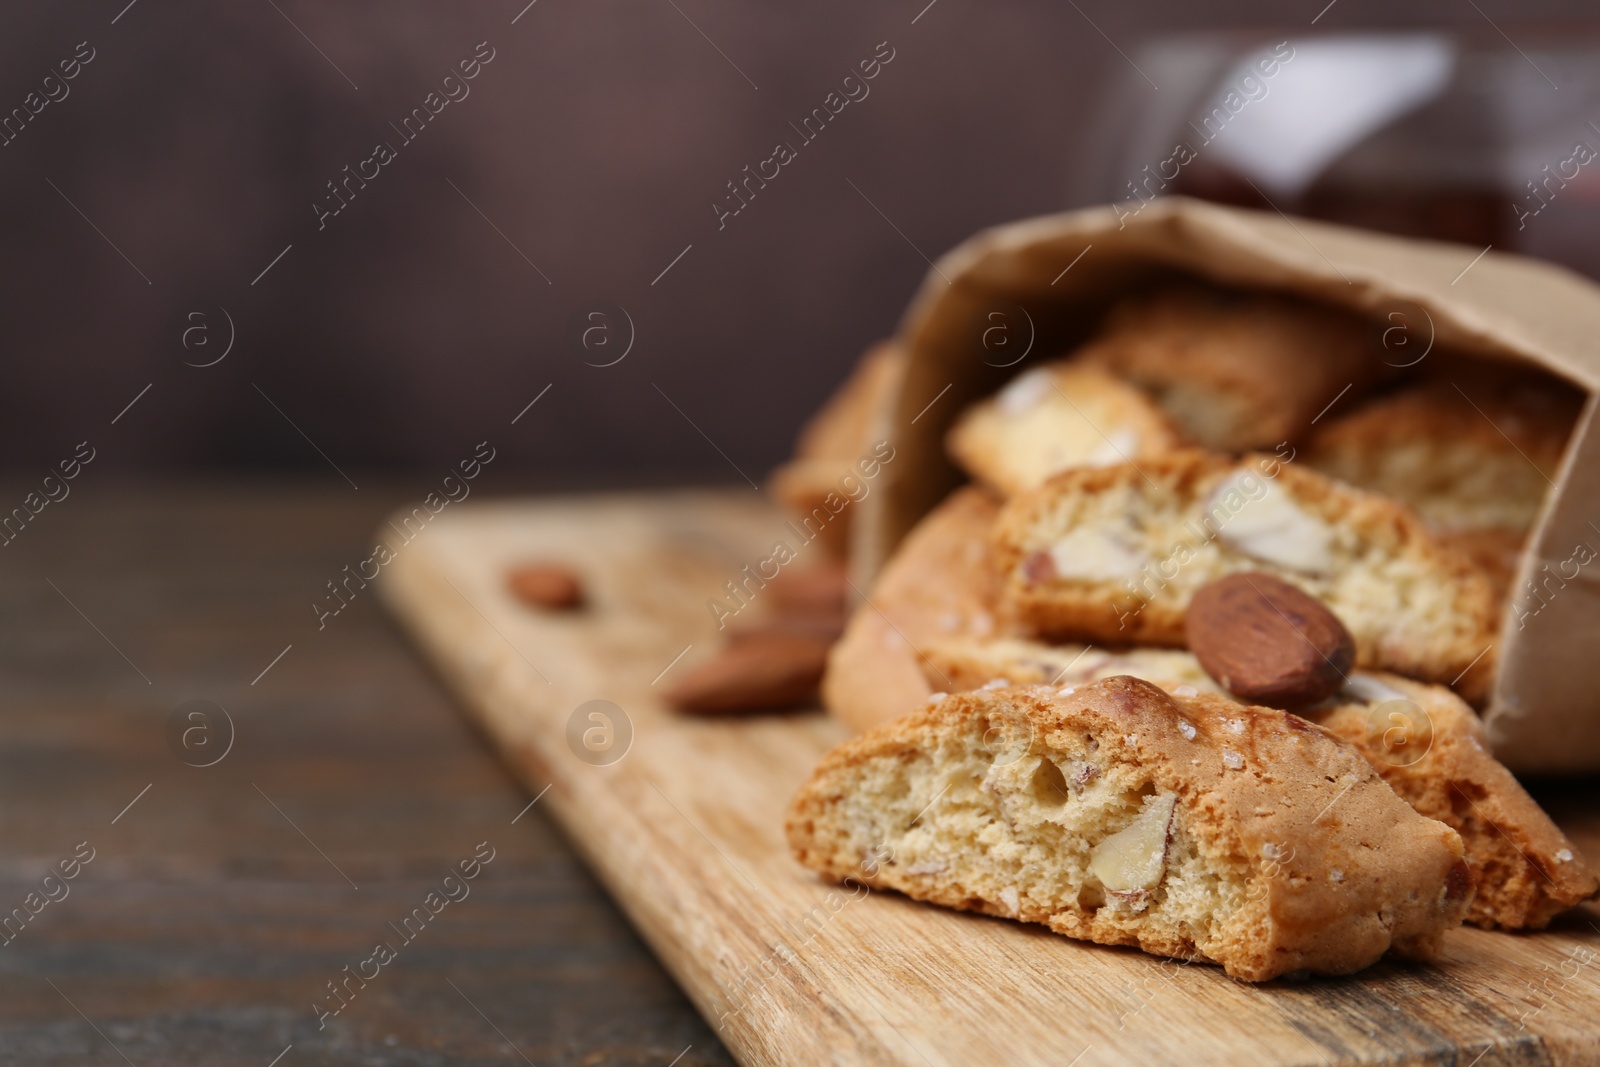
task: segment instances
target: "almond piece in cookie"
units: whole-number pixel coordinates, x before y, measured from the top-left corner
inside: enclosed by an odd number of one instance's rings
[[[1185,629],[1188,646],[1203,668],[1229,692],[1244,701],[1289,709],[1321,701],[1341,689],[1354,662],[1354,639],[1335,615],[1299,588],[1263,572],[1236,572],[1199,588],[1186,612]]]
[[[1063,694],[1041,688],[1007,688],[950,696],[836,749],[826,756],[792,804],[787,822],[788,842],[799,861],[833,879],[851,878],[940,905],[1043,924],[1070,937],[1222,965],[1231,976],[1257,982],[1292,973],[1349,974],[1386,954],[1429,959],[1466,910],[1472,885],[1457,833],[1407,807],[1354,749],[1297,717],[1208,695],[1180,699],[1136,678],[1116,677]]]
[[[1148,391],[1188,437],[1207,448],[1230,452],[1269,448],[1301,438],[1321,411],[1345,389],[1351,399],[1386,372],[1361,318],[1290,296],[1242,292],[1188,284],[1128,298],[1111,309],[1101,334],[1087,349],[1087,356]]]
[[[1189,450],[1112,468],[1068,471],[1006,503],[994,527],[994,562],[1002,583],[1001,607],[1036,635],[1110,643],[1184,644],[1184,615],[1197,589],[1231,572],[1269,572],[1321,601],[1349,630],[1356,643],[1356,666],[1388,670],[1425,680],[1454,684],[1471,701],[1483,698],[1490,682],[1498,611],[1489,582],[1470,560],[1442,543],[1407,507],[1267,456],[1238,459]]]
[[[1460,833],[1478,886],[1466,920],[1486,928],[1541,929],[1556,915],[1591,897],[1600,889],[1600,877],[1511,774],[1489,752],[1483,727],[1471,709],[1446,689],[1387,675],[1356,674],[1328,707],[1302,713],[1360,749],[1397,794],[1419,812],[1451,826]]]
[[[995,395],[972,406],[962,414],[947,436],[947,448],[952,458],[970,477],[1005,496],[1034,487],[1061,470],[1082,466],[1095,467],[1142,459],[1180,446],[1180,435],[1148,395],[1099,367],[1082,362],[1060,361],[1039,366],[1020,374]]]

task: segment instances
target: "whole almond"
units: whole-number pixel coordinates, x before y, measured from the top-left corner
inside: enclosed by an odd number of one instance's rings
[[[1241,572],[1211,582],[1196,592],[1187,611],[1185,623],[1188,646],[1207,673],[1229,692],[1242,699],[1279,708],[1302,707],[1337,693],[1354,662],[1355,645],[1346,627],[1321,602],[1291,584],[1262,572]]]
[[[746,622],[741,620],[727,626],[728,644],[735,644],[776,634],[787,634],[813,637],[831,643],[842,636],[847,619],[841,615],[784,612],[771,614]]]
[[[583,603],[584,592],[581,580],[568,566],[552,562],[531,562],[517,566],[506,574],[506,584],[511,593],[523,602],[535,607],[556,610],[574,609]]]
[[[786,709],[815,702],[830,646],[829,639],[804,634],[771,632],[750,634],[721,650],[716,656],[689,669],[666,693],[667,702],[679,711],[710,715]]]
[[[776,612],[781,614],[830,615],[846,616],[848,609],[849,585],[844,564],[834,562],[822,562],[804,567],[784,570],[768,582],[765,592],[771,595]]]

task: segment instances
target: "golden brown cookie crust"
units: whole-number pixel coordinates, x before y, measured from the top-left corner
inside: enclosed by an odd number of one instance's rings
[[[1485,928],[1540,929],[1556,916],[1600,891],[1600,879],[1575,846],[1489,751],[1483,726],[1471,709],[1446,689],[1382,674],[1373,679],[1404,697],[1367,703],[1339,702],[1325,710],[1309,710],[1303,713],[1361,750],[1395,792],[1419,812],[1455,828],[1462,836],[1478,887],[1466,920]]]

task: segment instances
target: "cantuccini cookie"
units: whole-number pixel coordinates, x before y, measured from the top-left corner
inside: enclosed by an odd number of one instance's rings
[[[1543,928],[1554,916],[1593,896],[1600,883],[1580,852],[1489,750],[1481,723],[1469,707],[1446,688],[1374,672],[1353,672],[1339,694],[1296,713],[1322,726],[1357,749],[1398,795],[1422,815],[1441,821],[1459,833],[1477,888],[1465,920],[1486,928]],[[1180,696],[1219,691],[1190,652],[1138,648],[1114,653],[1079,645],[1056,646],[1012,638],[966,638],[932,643],[923,649],[924,661],[961,690],[1006,683],[1077,687],[1121,673],[1142,678]]]
[[[1077,466],[1103,466],[1143,458],[1176,448],[1181,438],[1171,422],[1145,393],[1094,364],[1065,360],[1041,365],[1019,375],[993,396],[968,407],[947,435],[947,449],[954,461],[973,479],[1007,496],[1034,487],[1055,473]]]
[[[1301,712],[1360,749],[1394,791],[1420,813],[1448,824],[1460,833],[1478,887],[1466,919],[1476,925],[1509,929],[1542,928],[1556,915],[1595,895],[1600,879],[1571,842],[1488,749],[1483,726],[1471,709],[1446,689],[1387,675],[1356,674],[1337,697],[1320,707]]]
[[[1582,393],[1551,376],[1525,368],[1458,360],[1395,392],[1368,400],[1347,414],[1325,421],[1310,438],[1304,463],[1351,484],[1398,499],[1415,509],[1447,542],[1469,555],[1491,580],[1500,600],[1508,593],[1529,532],[1558,475],[1565,448],[1582,407]]]
[[[1497,607],[1490,584],[1469,559],[1444,544],[1405,506],[1265,455],[1235,458],[1187,450],[1117,467],[1068,471],[1007,502],[993,530],[994,564],[1001,578],[1001,607],[1036,635],[1101,642],[1182,646],[1185,614],[1195,590],[1228,573],[1261,570],[1294,585],[1322,601],[1348,629],[1356,644],[1356,665],[1453,685],[1471,700],[1482,699],[1492,677]]]
[[[987,536],[998,511],[998,503],[981,489],[959,489],[921,520],[905,538],[878,577],[865,602],[856,607],[842,637],[831,650],[822,684],[822,697],[830,712],[859,732],[918,707],[936,689],[950,689],[949,683],[927,684],[919,666],[916,649],[930,641],[962,635],[987,635],[996,632],[994,575],[988,564]]]
[[[1582,393],[1548,375],[1524,368],[1459,361],[1387,395],[1368,400],[1342,416],[1324,421],[1309,439],[1304,463],[1358,487],[1378,492],[1407,504],[1440,531],[1503,531],[1520,537],[1529,531],[1556,477],[1566,444],[1582,408]]]
[[[1456,832],[1411,810],[1354,749],[1301,718],[1207,694],[1182,699],[1138,679],[1118,676],[1065,693],[1046,687],[997,689],[949,696],[832,751],[790,806],[788,840],[799,861],[833,879],[850,878],[945,906],[1044,924],[1066,936],[1222,965],[1234,977],[1259,982],[1290,973],[1349,974],[1386,954],[1429,959],[1466,910],[1473,886]]]
[[[1354,397],[1387,372],[1362,320],[1349,313],[1286,295],[1239,292],[1195,284],[1169,288],[1125,299],[1110,311],[1101,334],[1084,354],[1149,391],[1189,438],[1206,447],[1229,452],[1268,448],[1300,439],[1326,405],[1348,387]]]

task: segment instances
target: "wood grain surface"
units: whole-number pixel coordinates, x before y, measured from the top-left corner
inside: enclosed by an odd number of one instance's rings
[[[52,505],[0,554],[0,914],[21,906],[49,869],[85,840],[97,851],[61,901],[47,905],[0,952],[0,1064],[22,1067],[268,1067],[349,1067],[522,1067],[642,1067],[731,1065],[731,1058],[549,821],[542,801],[513,823],[531,799],[462,716],[368,589],[320,631],[309,605],[344,566],[371,552],[370,533],[417,485],[284,482],[115,487],[94,482],[91,468],[66,500]],[[464,900],[449,905],[323,1030],[312,1005],[345,966],[359,963],[458,861],[485,840],[497,851]],[[185,765],[167,743],[168,718],[179,703],[203,697],[227,708],[237,729],[232,751],[209,769]]]
[[[844,734],[818,712],[711,721],[683,720],[659,704],[661,681],[717,645],[707,600],[782,534],[780,520],[751,493],[690,492],[452,508],[399,553],[382,585],[383,593],[463,701],[550,810],[722,1038],[744,1064],[1227,1064],[1231,1067],[1334,1064],[1600,1064],[1600,911],[1588,906],[1540,934],[1517,936],[1464,929],[1452,934],[1437,966],[1382,964],[1350,978],[1252,986],[1229,980],[1221,971],[1068,940],[1039,928],[920,905],[890,893],[852,894],[830,887],[790,860],[781,832],[785,804],[820,755]],[[579,614],[541,613],[513,601],[501,588],[504,568],[527,559],[563,559],[585,575],[592,605]],[[1549,794],[1581,846],[1600,855],[1594,783],[1582,781]]]

